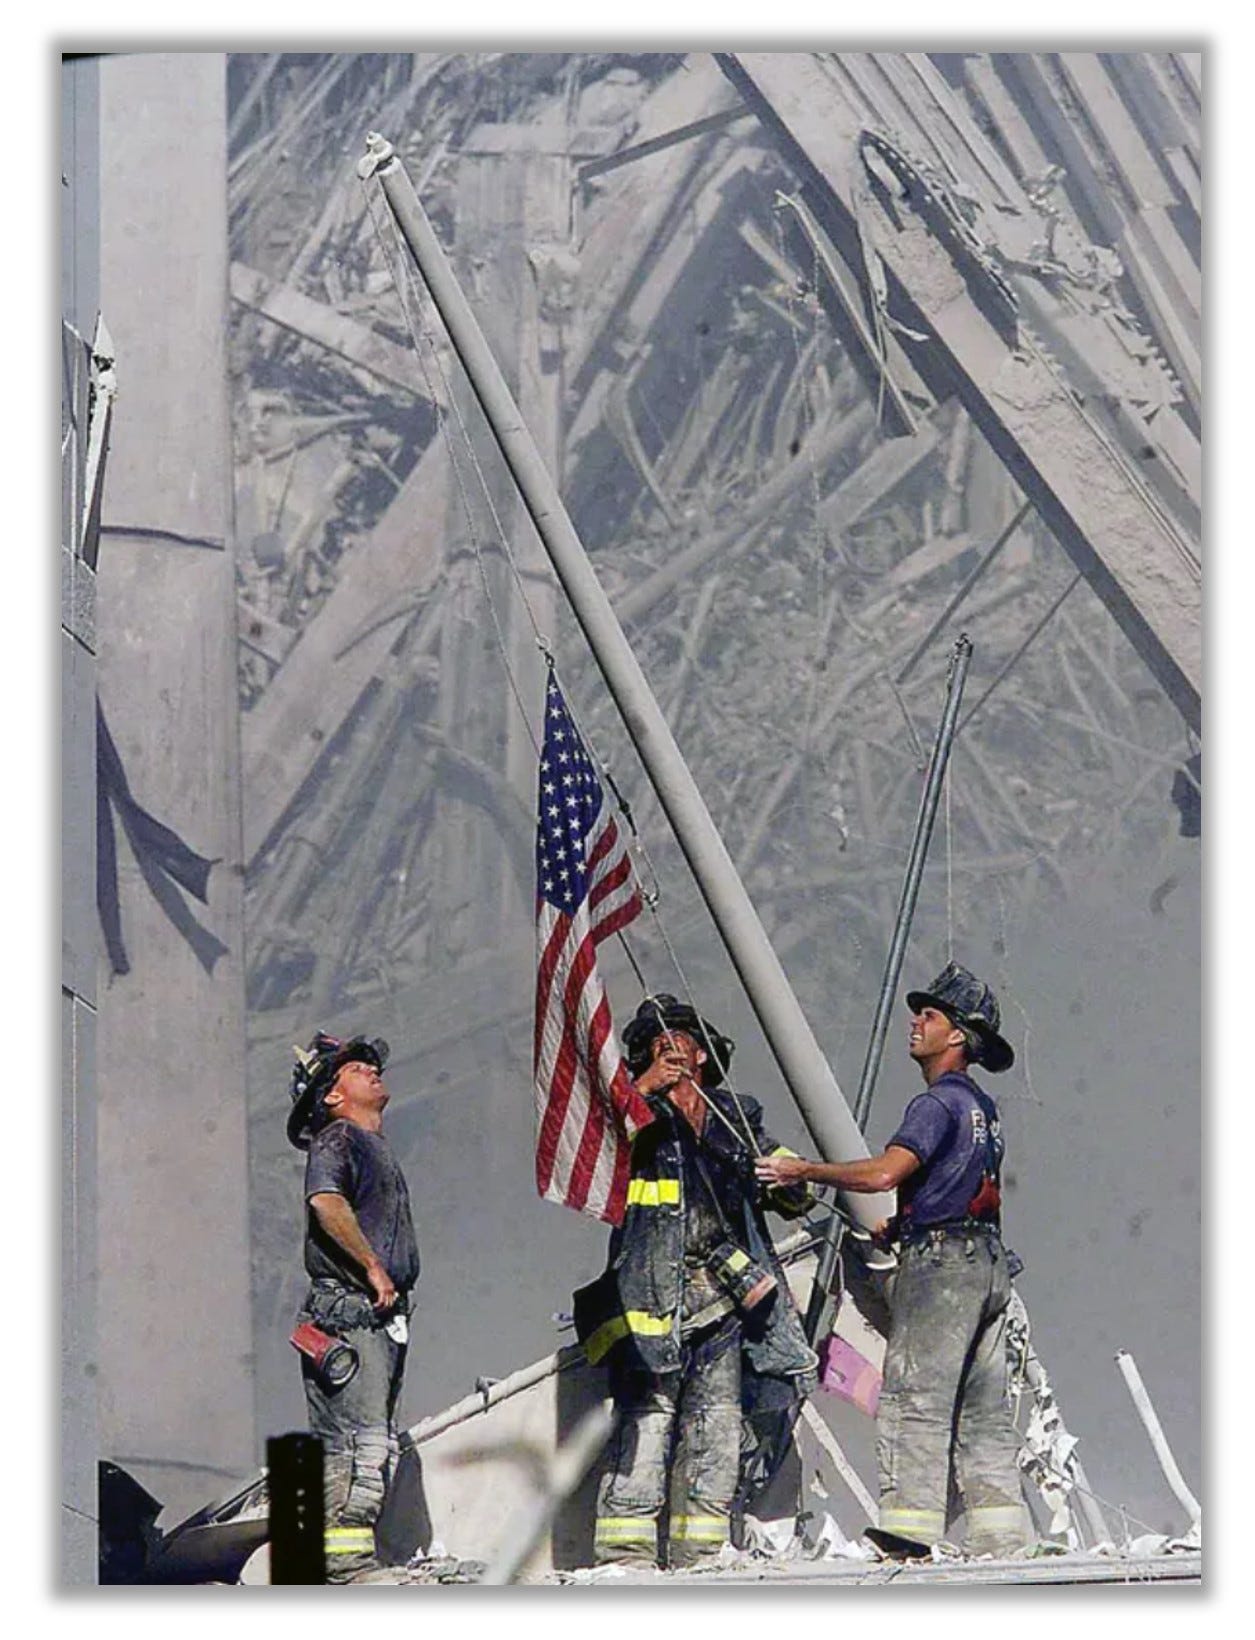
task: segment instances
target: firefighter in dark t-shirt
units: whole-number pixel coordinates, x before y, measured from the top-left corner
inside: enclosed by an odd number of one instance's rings
[[[297,1058],[287,1130],[291,1143],[308,1152],[304,1188],[306,1208],[305,1266],[311,1280],[292,1342],[309,1341],[311,1327],[350,1347],[358,1365],[346,1379],[328,1370],[332,1358],[302,1351],[302,1371],[311,1431],[323,1441],[326,1515],[325,1544],[328,1582],[354,1582],[378,1567],[374,1529],[398,1455],[395,1418],[407,1351],[410,1293],[419,1276],[419,1258],[405,1179],[381,1129],[388,1094],[381,1075],[389,1052],[386,1042],[355,1037],[343,1042],[320,1032]],[[353,1358],[339,1349],[339,1362]]]
[[[911,1056],[920,1067],[928,1088],[913,1100],[882,1155],[852,1162],[823,1163],[784,1157],[761,1158],[756,1167],[762,1179],[786,1184],[801,1179],[855,1191],[898,1190],[899,1261],[889,1297],[891,1319],[877,1420],[877,1456],[880,1486],[879,1525],[867,1534],[892,1556],[924,1555],[946,1536],[951,1485],[964,1504],[967,1553],[1005,1555],[1025,1546],[1027,1525],[1017,1465],[1019,1442],[1008,1401],[1005,1329],[1011,1288],[1007,1254],[1001,1241],[1000,1186],[1003,1146],[996,1104],[968,1072],[976,1064],[995,1074],[1013,1064],[1014,1052],[999,1033],[999,1008],[993,992],[964,968],[950,962],[928,991],[908,993]]]

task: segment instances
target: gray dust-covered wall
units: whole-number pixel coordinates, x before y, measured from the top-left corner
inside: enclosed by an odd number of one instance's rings
[[[61,1016],[61,1256],[62,1260],[60,1502],[61,1526],[60,1577],[71,1585],[94,1584],[96,1567],[97,1350],[96,1345],[96,1152],[97,926],[95,866],[96,764],[96,692],[95,571],[83,555],[86,516],[87,428],[90,370],[89,353],[99,307],[99,74],[93,61],[65,64],[61,79],[62,356],[64,361],[62,413],[64,487],[61,536],[62,912]]]
[[[116,348],[118,392],[102,511],[98,614],[99,687],[117,882],[101,882],[109,945],[101,987],[98,1068],[99,1375],[101,1455],[119,1463],[165,1505],[164,1528],[242,1478],[252,1467],[252,1356],[248,1301],[248,1179],[243,1066],[243,942],[229,443],[226,402],[225,59],[218,54],[138,54],[101,60],[101,303]]]

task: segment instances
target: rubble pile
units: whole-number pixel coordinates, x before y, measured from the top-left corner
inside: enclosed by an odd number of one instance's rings
[[[977,646],[966,709],[994,686],[957,749],[947,844],[954,918],[990,893],[1066,892],[1069,858],[1133,827],[1169,831],[1178,818],[1166,794],[1193,744],[1100,601],[1031,509],[942,631],[932,626],[1016,513],[1021,495],[965,410],[907,378],[901,396],[917,430],[896,438],[826,313],[820,252],[786,202],[797,185],[763,131],[744,120],[668,150],[671,206],[622,234],[630,165],[576,183],[572,254],[595,262],[607,226],[626,277],[618,308],[582,283],[565,323],[564,482],[573,512],[731,850],[785,958],[816,972],[817,993],[849,978],[863,945],[883,942],[939,706],[948,641],[965,627]],[[458,192],[456,154],[488,125],[585,155],[630,147],[658,101],[687,79],[692,110],[729,102],[728,88],[678,58],[386,55],[233,58],[232,185],[233,289],[250,269],[266,285],[237,306],[233,343],[240,567],[241,696],[250,713],[285,689],[287,657],[337,587],[354,577],[364,542],[392,507],[419,502],[405,487],[424,451],[448,461],[389,268],[352,166],[363,119],[392,133],[437,227],[474,262],[502,231]],[[437,736],[455,716],[445,697],[490,695],[515,712],[479,585],[474,679],[441,667],[440,599],[465,586],[467,543],[454,498],[442,530],[443,561],[406,608],[383,598],[373,619],[410,636],[375,668],[293,786],[249,875],[253,1006],[370,998],[382,963],[398,985],[432,955],[421,934],[433,911],[421,843],[435,805],[464,802],[469,783],[516,863],[527,858],[527,788],[509,790],[499,756],[500,713],[468,722],[461,744]],[[1104,309],[1138,348],[1115,257],[1098,254],[1057,166],[1023,184],[1043,206],[1062,289]],[[560,655],[592,737],[624,775],[623,736],[579,640],[559,611]],[[329,952],[307,878],[282,841],[313,825],[320,884],[361,888],[359,924]],[[963,62],[968,92],[995,140],[1012,144],[1012,101],[996,94],[1010,70],[975,56]],[[640,776],[624,776],[662,879],[684,875]],[[277,314],[291,292],[352,331],[341,352]],[[1149,340],[1142,354],[1164,400],[1187,396]],[[391,344],[390,378],[369,354],[367,339]],[[992,213],[986,200],[957,188],[974,222]],[[1045,616],[1048,622],[1005,676],[1001,672]],[[504,577],[495,589],[503,606],[518,594]],[[369,787],[370,820],[352,794]]]
[[[355,168],[370,128],[394,142],[490,338],[769,934],[830,1054],[844,1052],[865,973],[883,962],[954,638],[966,629],[976,648],[914,937],[941,948],[948,928],[995,920],[994,952],[1005,956],[1017,906],[1069,894],[1074,861],[1173,838],[1198,792],[1198,740],[1119,621],[1107,593],[1059,543],[1031,486],[929,358],[928,339],[871,248],[836,244],[776,134],[738,102],[736,79],[709,55],[255,54],[231,59],[232,338],[250,1028],[259,1055],[300,1037],[309,1021],[394,1007],[460,1080],[459,1043],[476,1032],[527,1032],[532,853],[531,630],[480,482],[484,479],[585,731],[632,806],[671,941],[700,941],[706,916],[601,682],[516,505],[430,308],[401,282]],[[1190,60],[1169,56],[850,54],[795,59],[866,124],[867,188],[910,194],[1015,347],[1047,368],[1140,499],[1198,554],[1200,372],[1196,348],[1199,96]],[[647,970],[669,971],[657,928],[633,932]]]

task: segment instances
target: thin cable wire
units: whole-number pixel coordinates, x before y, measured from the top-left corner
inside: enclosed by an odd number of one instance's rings
[[[487,481],[437,349],[435,338],[423,315],[423,306],[408,259],[401,249],[398,229],[390,211],[386,213],[392,238],[383,225],[371,185],[382,188],[373,177],[365,182],[367,205],[400,301],[401,308],[429,395],[435,407],[438,428],[448,452],[465,518],[472,550],[484,590],[496,641],[512,692],[536,754],[540,756],[540,742],[529,715],[510,658],[488,576],[471,503],[443,404],[450,405],[504,555],[510,569],[539,647],[546,647]],[[424,355],[424,341],[440,377],[444,397],[435,389]]]
[[[947,760],[944,778],[946,843],[946,895],[947,917],[947,962],[952,961],[954,955],[953,932],[953,850],[951,784],[954,752],[957,748],[952,746],[950,755]]]
[[[689,1005],[700,1019],[700,1011],[697,1007],[692,989],[656,907],[650,907],[664,947],[679,979],[684,996]],[[760,1153],[758,1145],[744,1111],[740,1095],[733,1080],[729,1065],[723,1067],[725,1083],[745,1132],[751,1152],[756,1155]]]
[[[647,992],[648,988],[643,972],[629,943],[623,930],[618,930],[616,935],[632,968],[642,992]]]
[[[431,356],[485,500],[503,553],[513,572],[523,604],[538,642],[543,639],[484,472],[436,345],[434,332],[424,316],[426,305],[421,285],[395,219],[390,210],[385,213],[391,236],[382,229],[371,187],[382,193],[382,184],[374,177],[367,179],[367,197],[373,221],[391,268],[409,333],[415,345],[429,390],[432,384],[422,359],[420,336],[427,341]],[[432,392],[439,423],[446,425],[439,396]]]
[[[1083,577],[1083,572],[1078,571],[1063,590],[1054,600],[1007,662],[1002,666],[977,702],[966,714],[959,725],[958,733],[967,727],[1007,675],[1017,664],[1072,591]]]
[[[1040,1107],[1044,1103],[1034,1088],[1030,1046],[1033,1029],[1031,1018],[1019,998],[1011,980],[1009,965],[1010,947],[1007,919],[1006,897],[1000,880],[996,876],[993,880],[999,911],[999,922],[1001,951],[999,955],[999,989],[1020,1015],[1023,1025],[1023,1035],[1018,1060],[1022,1068],[1028,1100]],[[1016,1097],[1008,1091],[1002,1094],[1003,1099]]]

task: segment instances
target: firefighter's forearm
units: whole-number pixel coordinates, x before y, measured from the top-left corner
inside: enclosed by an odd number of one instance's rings
[[[881,1155],[849,1161],[829,1162],[799,1158],[778,1152],[766,1157],[760,1156],[755,1163],[755,1172],[760,1180],[770,1185],[789,1185],[802,1181],[813,1184],[830,1185],[842,1190],[865,1193],[879,1193],[894,1189],[919,1168],[921,1162],[914,1152],[901,1145],[891,1143]]]
[[[333,1192],[314,1194],[309,1201],[323,1230],[368,1273],[382,1268],[382,1262],[364,1234],[350,1204],[345,1197]]]
[[[879,1193],[894,1189],[914,1167],[905,1168],[897,1157],[884,1154],[878,1156],[843,1162],[829,1162],[811,1161],[807,1163],[805,1176],[810,1183],[836,1186],[840,1189],[860,1193]]]
[[[855,1192],[879,1192],[891,1187],[885,1173],[882,1158],[877,1157],[848,1162],[808,1162],[806,1176],[808,1181],[817,1184],[829,1185]]]

